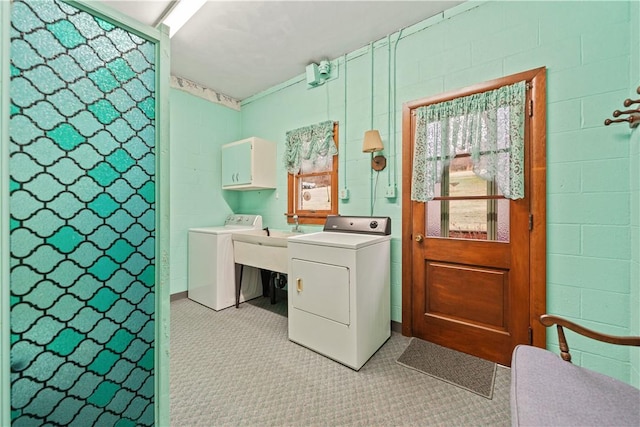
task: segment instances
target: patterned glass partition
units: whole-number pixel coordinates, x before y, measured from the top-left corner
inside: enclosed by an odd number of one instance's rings
[[[156,45],[104,19],[57,0],[15,0],[12,6],[11,51],[10,185],[11,399],[13,425],[87,426],[92,425],[152,425],[154,421],[155,201],[155,91]]]

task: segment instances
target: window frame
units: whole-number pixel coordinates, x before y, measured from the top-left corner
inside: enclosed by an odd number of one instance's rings
[[[309,224],[320,225],[324,224],[328,215],[338,215],[338,154],[334,154],[332,161],[332,170],[326,172],[307,174],[294,174],[288,173],[288,206],[286,215],[288,224],[296,223],[292,216],[297,215],[299,224]],[[331,202],[331,208],[328,210],[316,211],[299,209],[298,204],[299,197],[298,190],[299,186],[297,181],[307,176],[331,176],[331,190],[330,194]],[[338,123],[334,121],[333,128],[333,139],[337,149],[338,146]]]

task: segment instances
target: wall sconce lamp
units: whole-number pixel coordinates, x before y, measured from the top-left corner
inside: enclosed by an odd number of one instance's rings
[[[372,153],[372,165],[373,170],[378,171],[382,171],[386,166],[386,159],[383,155],[373,156],[373,152],[382,151],[384,147],[378,130],[369,130],[365,132],[363,143],[363,147],[362,151],[365,153]]]

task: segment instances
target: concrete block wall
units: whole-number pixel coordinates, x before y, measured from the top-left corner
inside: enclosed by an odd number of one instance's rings
[[[239,139],[240,127],[240,112],[205,100],[177,89],[171,89],[170,96],[170,232],[171,246],[170,269],[171,294],[187,291],[187,237],[189,228],[196,227],[222,225],[226,216],[237,209],[237,194],[233,192],[225,192],[221,191],[220,145]]]
[[[371,56],[367,47],[347,54],[347,80],[340,57],[339,79],[309,90],[303,80],[280,86],[242,103],[240,137],[257,135],[278,142],[278,162],[282,159],[286,131],[329,119],[340,121],[340,187],[350,189],[351,198],[338,204],[341,215],[370,215],[373,201],[373,214],[392,217],[392,320],[401,321],[401,198],[385,199],[384,188],[395,183],[400,196],[402,175],[401,107],[403,103],[541,66],[547,67],[547,151],[548,183],[547,312],[559,314],[606,333],[625,335],[638,330],[638,263],[639,162],[638,129],[633,134],[626,125],[603,127],[603,122],[640,83],[638,33],[640,14],[636,1],[597,2],[490,2],[465,4],[406,29],[397,47],[395,68],[389,73],[390,50],[385,39],[374,43],[374,81],[371,85]],[[638,385],[638,353],[625,348],[599,344],[568,334],[575,362]],[[267,225],[273,228],[289,228],[285,220],[287,185],[286,171],[281,167],[276,190],[243,193],[238,195],[237,210],[262,214]],[[389,166],[377,176],[370,169],[370,156],[361,152],[362,135],[370,126],[372,85],[374,127],[381,131]],[[389,81],[395,82],[395,102],[390,110]],[[557,350],[553,330],[548,335],[548,348]],[[392,48],[398,33],[391,35]]]
[[[631,165],[630,170],[631,212],[631,269],[630,278],[632,285],[630,302],[631,310],[631,334],[640,336],[640,284],[640,247],[640,127],[636,127],[632,134],[630,152]],[[633,94],[633,85],[640,87],[640,24],[640,2],[634,2],[631,6],[630,16],[635,17],[635,23],[631,29],[631,51],[636,53],[632,54],[630,74],[632,83],[630,92],[632,99],[640,99],[640,93]],[[640,388],[640,348],[631,349],[631,383],[636,387]],[[640,104],[634,105],[640,108]]]

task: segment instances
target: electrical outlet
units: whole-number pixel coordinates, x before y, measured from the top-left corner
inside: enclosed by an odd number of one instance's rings
[[[391,185],[387,187],[385,193],[385,197],[391,199],[396,198],[396,187],[392,185]]]
[[[339,197],[341,200],[345,200],[349,199],[349,190],[346,188],[344,188],[339,190]]]

